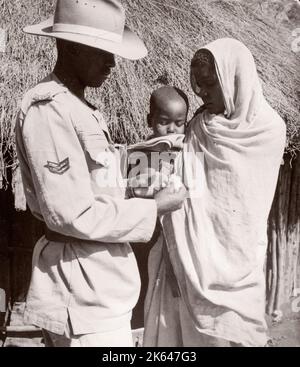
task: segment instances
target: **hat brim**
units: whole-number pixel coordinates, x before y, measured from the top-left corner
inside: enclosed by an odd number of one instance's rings
[[[124,29],[123,38],[121,43],[106,40],[93,36],[84,35],[66,32],[54,32],[52,28],[53,24],[53,16],[45,21],[35,25],[28,26],[23,29],[25,33],[42,36],[57,38],[62,39],[96,48],[103,50],[130,60],[137,60],[146,56],[148,52],[143,41],[133,32],[126,26]]]

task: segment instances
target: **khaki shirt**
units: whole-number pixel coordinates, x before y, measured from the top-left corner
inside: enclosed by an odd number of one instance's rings
[[[120,173],[120,169],[115,159],[117,152],[112,149],[107,127],[100,112],[91,108],[74,95],[52,74],[24,95],[16,126],[16,136],[17,150],[27,202],[32,214],[44,222],[53,231],[79,239],[66,243],[48,241],[44,236],[39,240],[34,249],[32,278],[28,294],[25,315],[26,322],[31,323],[58,334],[64,334],[69,325],[74,335],[116,329],[128,322],[139,295],[140,279],[135,258],[128,242],[146,242],[150,240],[156,224],[157,210],[155,200],[139,199],[125,199],[125,190]]]

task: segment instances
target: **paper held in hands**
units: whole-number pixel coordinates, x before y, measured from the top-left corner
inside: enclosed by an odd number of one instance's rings
[[[182,186],[181,177],[175,174],[174,167],[175,163],[180,155],[183,147],[183,141],[185,136],[182,134],[173,134],[171,135],[154,138],[148,140],[128,147],[128,162],[129,166],[128,175],[128,181],[129,185],[135,187],[136,193],[146,191],[148,197],[150,191],[152,196],[156,192],[166,187],[171,187],[174,192],[178,192]],[[144,189],[149,188],[149,192]]]
[[[160,152],[173,150],[176,151],[181,150],[183,147],[183,142],[185,135],[183,134],[171,134],[165,136],[152,138],[146,141],[140,142],[133,145],[128,146],[128,152],[141,151],[147,151]]]

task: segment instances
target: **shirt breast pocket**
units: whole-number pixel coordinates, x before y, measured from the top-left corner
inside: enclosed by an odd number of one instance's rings
[[[89,138],[84,140],[84,147],[86,155],[87,162],[91,177],[91,183],[94,190],[105,189],[114,189],[120,186],[120,167],[119,157],[113,146],[109,144],[106,140],[98,139],[91,139]]]
[[[100,169],[102,167],[107,168],[109,164],[110,152],[110,146],[108,142],[105,137],[99,134],[82,134],[81,138],[86,157],[87,162],[90,172],[96,169]]]

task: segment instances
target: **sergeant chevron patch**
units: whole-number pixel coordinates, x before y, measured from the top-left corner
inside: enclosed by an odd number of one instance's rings
[[[62,161],[57,163],[55,162],[47,161],[47,165],[43,166],[46,168],[48,168],[51,173],[58,174],[60,175],[66,172],[70,167],[69,158],[67,158]]]

